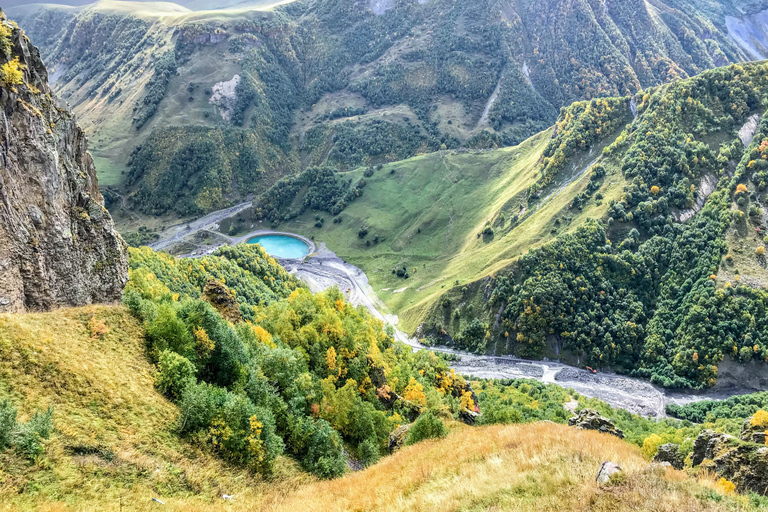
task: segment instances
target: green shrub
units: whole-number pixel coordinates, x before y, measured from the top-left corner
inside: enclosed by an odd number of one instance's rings
[[[150,351],[152,355],[157,361],[159,354],[168,349],[181,354],[188,355],[192,345],[192,338],[184,322],[178,318],[175,310],[173,306],[169,304],[162,304],[158,307],[157,314],[147,327],[146,332],[146,337],[150,344]]]
[[[25,423],[17,423],[13,436],[13,443],[16,449],[31,459],[35,458],[43,452],[42,440],[49,438],[53,427],[52,421],[53,417],[53,408],[49,407],[44,413],[37,412],[30,420]]]
[[[181,413],[179,419],[179,428],[182,434],[189,434],[207,428],[211,423],[219,408],[223,405],[226,398],[226,391],[220,388],[204,383],[189,386],[183,391],[180,405]]]
[[[308,450],[302,459],[302,464],[304,468],[322,478],[334,478],[342,475],[346,470],[346,461],[344,457],[341,438],[328,422],[319,420],[313,423],[310,434]]]
[[[159,391],[175,402],[181,399],[184,390],[189,386],[195,383],[195,376],[196,370],[194,365],[186,358],[176,353],[169,350],[164,350],[160,355],[158,366],[158,373],[156,381],[156,386]]]
[[[440,438],[444,438],[447,434],[447,430],[442,420],[438,418],[430,411],[421,414],[413,424],[408,432],[405,441],[406,445],[411,445],[427,439]]]
[[[375,464],[380,458],[380,451],[379,446],[376,440],[372,438],[368,438],[359,445],[358,450],[358,458],[363,462],[366,467]]]

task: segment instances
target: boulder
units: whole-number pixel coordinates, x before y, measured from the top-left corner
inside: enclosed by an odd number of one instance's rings
[[[740,492],[754,492],[764,495],[768,495],[768,448],[764,445],[743,441],[727,434],[717,433],[710,430],[703,430],[695,441],[692,462],[694,467],[698,466],[709,470],[734,483]]]
[[[479,417],[480,413],[466,409],[462,409],[459,413],[459,419],[463,422],[468,425],[474,425]]]
[[[596,410],[590,409],[584,409],[576,413],[577,414],[568,420],[568,425],[587,430],[596,430],[603,433],[607,433],[623,439],[624,435],[622,431],[616,427],[611,420],[600,415]]]
[[[390,434],[389,443],[389,450],[393,453],[399,449],[404,445],[407,434],[411,427],[411,424],[407,424],[401,426],[396,429]]]
[[[606,483],[610,480],[612,476],[623,471],[621,467],[617,464],[609,461],[604,461],[601,465],[596,477],[596,482],[599,484]]]
[[[680,452],[679,454],[679,448],[678,444],[668,443],[660,446],[659,445],[657,453],[653,459],[653,463],[666,463],[672,466],[674,469],[681,470],[684,465],[684,458]]]

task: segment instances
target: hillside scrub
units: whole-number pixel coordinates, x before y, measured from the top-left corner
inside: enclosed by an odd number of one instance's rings
[[[144,325],[149,357],[158,367],[157,388],[180,406],[179,432],[195,444],[220,455],[223,459],[266,475],[274,474],[276,458],[286,452],[297,459],[305,470],[325,479],[340,476],[346,469],[342,442],[361,448],[368,460],[376,459],[388,442],[389,433],[401,424],[416,420],[414,441],[445,434],[443,420],[432,414],[449,417],[459,412],[459,399],[466,391],[467,383],[448,369],[446,363],[430,352],[413,353],[409,347],[395,343],[390,333],[364,309],[352,307],[336,288],[314,295],[302,287],[259,248],[237,246],[200,260],[178,260],[146,249],[132,250],[130,278],[123,301]],[[244,321],[228,322],[200,293],[200,284],[210,275],[232,284]],[[265,285],[270,293],[255,295],[249,290]]]

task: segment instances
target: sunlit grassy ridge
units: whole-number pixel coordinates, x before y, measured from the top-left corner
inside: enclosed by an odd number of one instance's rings
[[[368,470],[334,481],[314,484],[301,489],[281,504],[266,510],[346,511],[351,510],[386,511],[489,511],[554,511],[577,510],[606,511],[676,511],[731,510],[735,503],[728,499],[718,502],[722,498],[701,484],[712,485],[709,481],[696,482],[673,470],[651,470],[637,448],[614,437],[544,422],[522,426],[500,426],[474,429],[465,427],[456,428],[446,440],[425,442],[401,451]],[[627,472],[627,480],[620,485],[600,487],[595,483],[595,475],[603,460],[615,461]]]
[[[602,203],[590,202],[581,210],[569,208],[570,203],[587,185],[590,176],[587,170],[600,151],[575,157],[553,185],[542,192],[542,200],[530,207],[527,202],[528,188],[538,180],[541,155],[553,133],[548,130],[514,147],[488,151],[468,152],[438,152],[387,165],[365,179],[367,183],[362,196],[350,204],[340,215],[341,223],[325,222],[322,228],[314,227],[316,214],[312,212],[281,225],[281,229],[291,230],[324,242],[341,257],[349,260],[365,270],[375,291],[400,318],[407,330],[415,329],[428,309],[444,291],[459,282],[465,284],[491,274],[508,265],[521,254],[550,240],[558,234],[573,231],[588,218],[600,218],[606,213],[609,200],[619,196],[625,181],[617,169],[610,169],[601,191],[605,197]],[[392,274],[392,269],[404,267],[409,269],[409,279],[402,279]],[[343,175],[355,182],[364,175],[361,169]],[[493,234],[480,236],[487,222],[492,226]],[[357,233],[363,227],[369,231],[362,240]]]

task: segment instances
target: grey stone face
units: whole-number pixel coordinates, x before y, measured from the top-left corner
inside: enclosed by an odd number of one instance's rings
[[[115,230],[111,217],[103,205],[92,158],[88,152],[86,138],[69,111],[58,107],[48,84],[47,73],[38,51],[18,28],[14,28],[12,38],[13,47],[10,59],[0,53],[0,65],[16,57],[24,67],[24,83],[10,85],[0,84],[0,312],[17,312],[43,310],[59,307],[118,301],[127,280],[127,261],[126,244]],[[7,23],[1,13],[2,23]]]

